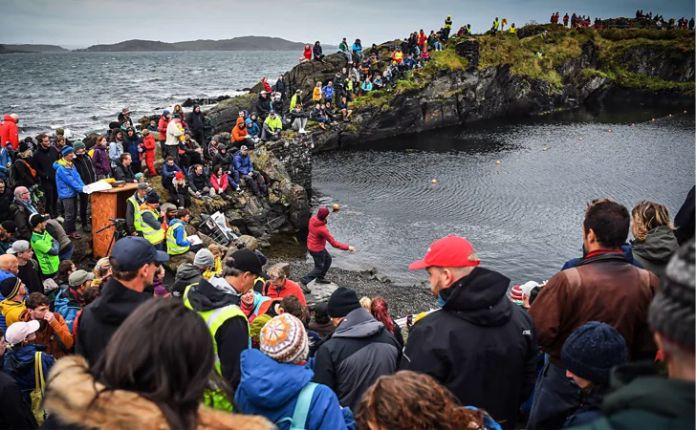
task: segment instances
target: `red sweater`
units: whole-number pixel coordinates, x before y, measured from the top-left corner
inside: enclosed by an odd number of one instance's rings
[[[334,239],[329,232],[326,221],[322,221],[315,216],[310,217],[309,226],[309,231],[307,239],[307,247],[309,251],[315,252],[319,252],[325,249],[327,240],[335,249],[348,250],[350,246],[339,242]]]
[[[306,307],[306,300],[302,290],[300,286],[295,282],[289,279],[285,279],[282,287],[279,289],[271,284],[270,281],[265,283],[263,290],[264,295],[273,299],[279,298],[280,299],[290,296],[296,296],[301,304]]]

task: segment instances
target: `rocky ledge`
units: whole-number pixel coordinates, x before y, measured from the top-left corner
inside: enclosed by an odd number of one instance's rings
[[[432,52],[432,59],[425,67],[410,72],[390,90],[380,90],[358,97],[352,103],[353,121],[336,125],[327,131],[315,129],[310,136],[300,139],[292,133],[285,138],[292,144],[310,139],[312,152],[331,150],[348,146],[357,146],[385,138],[500,117],[540,115],[556,111],[630,100],[642,103],[671,103],[693,107],[694,85],[694,33],[684,30],[613,29],[598,30],[588,29],[568,30],[559,25],[529,25],[519,30],[518,34],[483,35],[464,38],[452,38],[441,52]],[[283,77],[290,94],[301,88],[307,102],[317,81],[325,82],[346,66],[345,56],[334,54],[326,57],[324,62],[314,61],[297,65]],[[230,131],[239,109],[252,110],[260,88],[257,84],[250,93],[223,101],[208,113],[215,131]],[[380,44],[377,52],[381,69],[388,63],[390,50],[399,40]],[[303,180],[302,184],[309,190],[312,183]],[[303,172],[310,178],[312,172]]]

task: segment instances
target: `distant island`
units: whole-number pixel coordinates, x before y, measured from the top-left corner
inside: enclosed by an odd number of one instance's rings
[[[24,44],[0,44],[0,54],[7,53],[28,53],[51,52],[68,52],[68,50],[59,46],[55,45]]]
[[[114,44],[93,45],[85,49],[76,50],[80,52],[122,52],[145,51],[233,51],[242,50],[301,51],[305,45],[300,42],[294,42],[275,37],[253,36],[246,36],[229,39],[217,40],[204,40],[186,41],[171,43],[147,40],[129,40]]]

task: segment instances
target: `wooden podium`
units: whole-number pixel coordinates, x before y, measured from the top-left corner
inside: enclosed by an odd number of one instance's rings
[[[103,191],[98,191],[91,194],[90,199],[91,204],[93,247],[93,256],[96,258],[107,257],[110,251],[109,247],[115,232],[115,228],[108,228],[98,233],[99,230],[113,224],[111,219],[120,218],[125,218],[128,198],[133,195],[137,189],[137,183],[130,183],[119,187]]]

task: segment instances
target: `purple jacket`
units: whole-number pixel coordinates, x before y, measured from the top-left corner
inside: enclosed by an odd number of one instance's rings
[[[111,165],[108,154],[105,148],[98,146],[94,146],[94,152],[92,158],[94,165],[96,175],[101,176],[108,176],[111,172]]]

